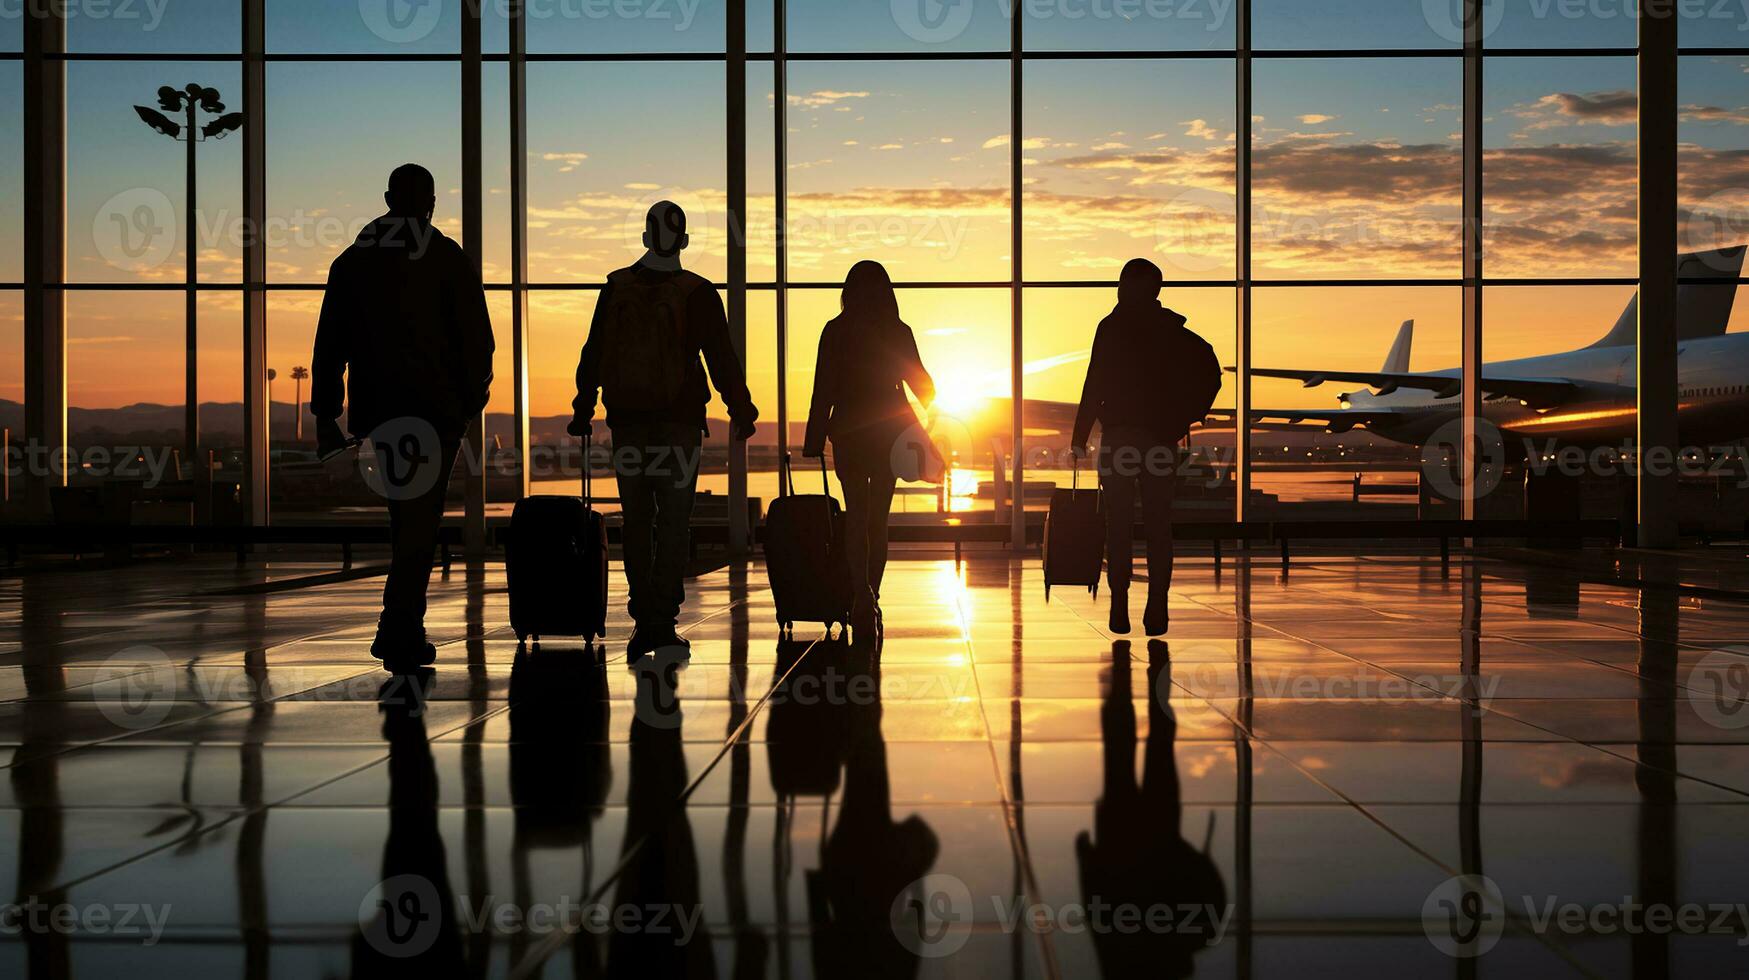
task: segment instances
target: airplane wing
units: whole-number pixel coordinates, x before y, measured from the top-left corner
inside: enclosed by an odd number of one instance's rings
[[[1326,371],[1290,369],[1252,368],[1253,376],[1300,380],[1307,389],[1332,381],[1361,384],[1374,388],[1382,396],[1405,387],[1433,391],[1436,398],[1455,398],[1460,392],[1460,380],[1455,376],[1406,373],[1351,371]],[[1540,378],[1506,377],[1485,374],[1481,379],[1481,388],[1485,395],[1523,400],[1532,407],[1541,408],[1557,406],[1572,398],[1579,390],[1579,384],[1564,378]]]
[[[1335,434],[1347,432],[1361,425],[1401,418],[1405,413],[1389,409],[1274,410],[1252,408],[1250,426],[1253,430],[1272,431],[1303,431],[1309,427],[1306,423],[1320,424],[1327,432]],[[1213,429],[1230,429],[1235,427],[1235,409],[1210,409],[1199,428],[1204,430]]]

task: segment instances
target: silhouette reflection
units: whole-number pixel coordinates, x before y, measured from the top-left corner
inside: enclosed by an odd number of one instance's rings
[[[379,889],[373,894],[377,914],[363,925],[351,944],[351,975],[360,979],[395,976],[460,977],[467,973],[456,915],[456,901],[448,876],[445,848],[438,821],[439,785],[424,718],[433,675],[429,669],[390,677],[377,691],[383,737],[389,748],[389,829],[384,845]]]
[[[1636,900],[1647,906],[1676,907],[1680,893],[1678,877],[1679,802],[1677,787],[1677,702],[1667,697],[1677,680],[1680,601],[1675,588],[1647,587],[1640,590],[1638,631],[1640,648],[1636,668],[1641,683],[1636,707],[1639,739],[1635,747],[1636,767],[1635,780],[1640,799],[1636,836]],[[1634,930],[1631,940],[1631,975],[1636,978],[1663,978],[1674,974],[1670,936],[1654,929]]]
[[[1204,842],[1200,850],[1182,837],[1183,806],[1174,748],[1177,724],[1171,711],[1155,693],[1169,688],[1170,650],[1166,642],[1149,641],[1146,691],[1149,728],[1140,785],[1135,776],[1136,718],[1129,642],[1114,642],[1109,683],[1101,714],[1104,761],[1102,794],[1095,806],[1093,834],[1081,833],[1076,842],[1082,892],[1089,909],[1099,905],[1145,910],[1155,906],[1226,910],[1226,888]],[[1109,978],[1140,976],[1188,977],[1194,972],[1194,958],[1211,937],[1203,931],[1094,929],[1092,938],[1102,975]]]
[[[799,794],[828,797],[822,816],[829,812],[829,797],[843,787],[836,823],[821,841],[818,869],[807,872],[805,882],[814,976],[827,977],[909,977],[918,973],[919,957],[900,943],[890,919],[893,902],[908,885],[927,874],[940,851],[936,834],[918,815],[893,819],[886,748],[881,729],[880,638],[860,636],[855,643],[827,639],[812,645],[793,641],[779,644],[778,676],[802,658],[769,703],[768,746],[772,783],[786,812]]]
[[[607,975],[611,977],[714,977],[716,972],[709,933],[703,927],[699,861],[684,797],[689,781],[682,736],[683,711],[678,696],[678,676],[687,663],[684,651],[669,646],[634,661],[631,667],[637,677],[636,699],[629,737],[630,770],[626,800],[626,834],[622,850],[628,860],[616,882],[613,908],[615,916],[636,914],[648,927],[614,928],[608,938]]]
[[[511,797],[514,807],[513,877],[518,908],[531,908],[531,861],[535,851],[581,849],[582,877],[577,896],[589,896],[595,886],[596,868],[593,840],[594,826],[603,813],[613,778],[608,735],[611,710],[603,659],[587,649],[549,649],[542,651],[519,650],[513,661],[509,691],[509,760]],[[600,951],[589,941],[570,944],[577,976],[600,976]],[[529,934],[521,930],[512,936],[511,962],[520,962],[527,951]]]

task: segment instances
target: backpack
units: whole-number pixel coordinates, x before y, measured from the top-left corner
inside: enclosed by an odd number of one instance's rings
[[[1222,388],[1223,373],[1212,346],[1200,337],[1184,328],[1184,333],[1180,340],[1181,355],[1177,363],[1182,366],[1183,382],[1177,393],[1179,411],[1177,420],[1187,431],[1191,426],[1203,422]]]
[[[602,365],[603,398],[616,410],[638,412],[659,411],[675,405],[683,395],[688,371],[697,356],[689,344],[685,306],[699,278],[684,272],[652,282],[643,280],[630,268],[609,274],[609,282],[613,287],[610,306],[603,321],[607,333]]]

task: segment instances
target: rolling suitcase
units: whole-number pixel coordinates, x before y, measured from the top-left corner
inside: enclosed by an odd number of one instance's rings
[[[848,625],[851,594],[849,570],[844,557],[844,513],[831,494],[823,456],[821,464],[823,495],[795,494],[787,455],[780,476],[780,495],[771,505],[766,518],[764,550],[769,580],[776,606],[776,620],[785,631],[792,631],[796,622],[820,622],[829,629],[834,623]]]
[[[580,636],[589,641],[605,635],[607,595],[607,537],[603,515],[592,508],[589,442],[585,441],[582,475],[583,498],[542,494],[519,499],[513,511],[506,553],[510,622],[519,641],[546,636]]]
[[[1047,602],[1053,585],[1085,587],[1096,596],[1102,566],[1105,532],[1099,489],[1080,490],[1078,486],[1079,462],[1077,458],[1072,477],[1072,486],[1069,490],[1058,489],[1053,492],[1045,524],[1043,550],[1045,593]]]

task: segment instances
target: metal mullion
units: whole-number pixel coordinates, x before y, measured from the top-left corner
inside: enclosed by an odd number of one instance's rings
[[[513,434],[519,477],[518,499],[530,493],[530,415],[528,367],[530,331],[528,280],[528,259],[527,76],[527,6],[519,3],[512,6],[509,19],[508,90],[510,174],[511,242]]]
[[[1253,118],[1253,69],[1251,45],[1251,0],[1239,0],[1235,5],[1235,238],[1235,414],[1233,459],[1231,473],[1235,496],[1233,520],[1246,521],[1251,472],[1249,456],[1251,451],[1250,424],[1251,400],[1252,228],[1251,161]]]
[[[730,60],[725,52],[576,52],[572,53],[525,53],[522,59],[529,63],[611,63],[634,62],[725,62]]]
[[[773,47],[774,177],[776,238],[774,244],[775,276],[774,286],[775,294],[776,368],[778,377],[777,440],[780,495],[787,480],[781,469],[786,463],[789,450],[788,366],[787,199],[787,0],[773,0]]]
[[[725,66],[727,148],[726,171],[728,223],[727,264],[727,318],[731,341],[745,375],[747,359],[747,230],[747,101],[746,0],[729,0],[727,7],[725,48],[729,56]],[[751,543],[748,524],[748,467],[747,442],[728,433],[728,480],[730,553],[742,553]]]
[[[1667,463],[1648,465],[1652,454],[1674,454],[1678,448],[1677,265],[1679,97],[1678,21],[1671,9],[1649,10],[1643,2],[1638,18],[1640,52],[1636,63],[1638,86],[1638,253],[1639,285],[1636,394],[1638,544],[1642,547],[1674,547],[1678,542],[1675,471]]]
[[[1467,521],[1476,519],[1479,464],[1481,395],[1480,380],[1483,368],[1483,211],[1484,32],[1482,0],[1464,0],[1464,56],[1462,74],[1462,253],[1463,269],[1460,386],[1460,516]]]
[[[463,3],[461,27],[463,54],[460,70],[462,239],[466,257],[476,276],[483,274],[484,237],[483,198],[482,26],[480,4]],[[464,545],[469,559],[483,558],[486,547],[486,503],[485,408],[468,420],[464,438],[471,464],[460,468],[464,486]]]
[[[245,414],[243,502],[246,519],[255,526],[271,523],[271,405],[268,397],[267,244],[259,234],[248,236],[244,243],[243,278],[244,410]],[[267,155],[265,38],[265,0],[246,0],[243,17],[243,45],[245,58],[242,65],[244,115],[242,179],[244,216],[248,228],[265,228],[267,216],[266,161]],[[213,287],[197,282],[196,292]]]
[[[1012,499],[1011,514],[1011,549],[1018,554],[1026,549],[1024,431],[1024,353],[1023,332],[1024,280],[1023,169],[1024,165],[1023,108],[1023,72],[1025,61],[1023,30],[1025,16],[1016,8],[1010,15],[1011,32],[1009,58],[1010,65],[1011,275],[1011,412],[1013,459],[1009,474]]]
[[[51,462],[61,463],[67,447],[67,385],[65,296],[58,287],[66,276],[66,68],[55,57],[65,46],[66,19],[51,15],[24,19],[22,94],[23,159],[22,163],[23,217],[24,435],[28,450],[42,449],[52,454]],[[25,482],[26,509],[33,517],[47,518],[51,511],[51,494],[66,483],[66,465],[33,474]]]

